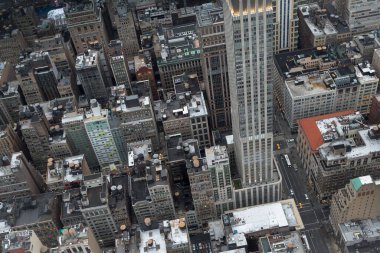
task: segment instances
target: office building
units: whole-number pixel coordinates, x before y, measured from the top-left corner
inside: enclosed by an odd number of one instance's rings
[[[176,205],[181,205],[183,202],[189,208],[192,202],[190,184],[189,180],[186,166],[186,162],[190,160],[193,155],[201,157],[200,153],[199,144],[198,140],[194,139],[183,139],[180,133],[174,135],[166,136],[166,147],[165,152],[167,155],[167,160],[165,163],[168,169],[170,175],[171,185],[173,185],[174,199]],[[192,224],[197,227],[198,226],[194,210],[190,210],[186,212],[185,216],[189,227],[192,227],[191,223]]]
[[[211,176],[212,183],[217,216],[218,218],[223,213],[234,208],[233,197],[233,190],[228,152],[226,146],[213,146],[206,149],[205,152],[206,154],[207,168]]]
[[[224,32],[223,11],[222,7],[216,3],[207,6],[197,13],[197,30],[200,36],[199,40],[203,51],[201,58],[202,72],[203,70],[204,85],[207,97],[208,105],[210,110],[209,113],[211,121],[211,125],[212,129],[217,129],[221,131],[231,130],[232,123],[231,120],[231,106],[229,84],[227,68],[227,60],[225,38]]]
[[[9,23],[5,29],[1,29],[0,34],[0,59],[3,61],[8,61],[13,64],[15,64],[18,62],[20,54],[27,46],[27,44],[24,37],[22,33],[19,29],[12,29],[12,25],[10,24]]]
[[[88,100],[96,98],[99,102],[104,103],[108,100],[108,93],[106,87],[105,77],[103,74],[101,65],[100,60],[100,55],[99,51],[93,50],[87,50],[82,54],[77,56],[75,68],[76,68],[78,80],[79,84],[82,86],[84,93]]]
[[[24,36],[26,41],[27,41],[28,45],[31,45],[36,37],[36,35],[35,30],[38,25],[38,18],[35,11],[35,7],[32,5],[24,5],[26,6],[21,6],[18,8],[13,9],[12,14],[12,20],[16,28],[17,27],[21,31]]]
[[[159,39],[157,43],[159,48],[157,56],[157,63],[159,71],[161,83],[161,87],[164,93],[174,91],[173,82],[173,76],[179,75],[185,72],[189,74],[196,74],[201,82],[203,79],[201,61],[200,62],[201,49],[198,37],[195,31],[195,24],[191,23],[179,26],[176,26],[169,30],[167,30],[165,34],[162,32],[158,34]],[[176,50],[170,50],[175,44]]]
[[[316,119],[310,118],[302,122],[303,126],[304,136],[308,139],[305,141],[300,139],[299,150],[318,150],[308,154],[304,159],[310,162],[310,167],[307,167],[312,188],[320,199],[328,198],[339,189],[344,187],[352,178],[370,175],[376,178],[380,176],[378,169],[378,161],[376,158],[379,147],[379,132],[377,126],[368,126],[363,123],[363,119],[361,114],[331,114],[328,118]],[[305,144],[311,147],[303,147]]]
[[[2,84],[0,90],[0,125],[5,125],[11,123],[17,123],[19,120],[19,108],[21,104],[21,102],[20,95],[18,91],[18,84],[15,80],[15,82],[10,82]]]
[[[359,35],[353,37],[353,40],[356,44],[358,49],[364,60],[368,61],[372,61],[374,52],[375,49],[380,48],[380,37],[376,30],[367,34],[363,34]]]
[[[50,153],[49,142],[49,132],[50,126],[47,118],[43,109],[40,105],[36,105],[38,106],[32,107],[24,106],[20,112],[20,122],[21,132],[28,149],[34,165],[43,175],[46,171],[46,162],[48,157]]]
[[[208,112],[205,99],[203,94],[200,90],[197,76],[193,75],[182,75],[173,77],[174,89],[175,95],[173,95],[165,101],[155,101],[156,120],[162,123],[165,135],[181,134],[184,140],[191,139],[197,139],[199,142],[199,147],[202,149],[210,145],[210,140],[208,120]]]
[[[358,220],[373,219],[377,218],[380,214],[380,205],[378,201],[380,193],[380,180],[375,180],[369,175],[367,175],[351,179],[344,188],[339,189],[332,197],[330,216],[330,221],[336,234],[338,232],[340,224]]]
[[[338,231],[336,236],[338,245],[340,248],[341,252],[347,253],[364,252],[374,252],[378,251],[380,243],[379,236],[380,222],[378,218],[376,219],[368,219],[351,221],[344,223],[339,224]]]
[[[124,0],[117,0],[115,5],[116,12],[114,24],[118,33],[119,38],[122,42],[127,58],[130,59],[137,55],[140,49],[136,28],[132,7],[128,6],[128,1]]]
[[[372,61],[372,65],[376,72],[376,73],[380,73],[380,48],[378,48],[374,50],[373,55]]]
[[[0,126],[0,156],[4,156],[11,157],[13,153],[15,153],[25,149],[22,142],[20,137],[16,132],[17,129],[13,127],[10,125]]]
[[[109,203],[109,195],[107,181],[102,175],[101,172],[97,174],[93,174],[85,177],[82,185],[80,189],[81,197],[81,202],[82,206],[80,208],[82,214],[85,220],[86,224],[90,227],[93,232],[95,236],[96,241],[98,241],[100,247],[104,247],[113,245],[115,240],[115,231],[117,231],[117,227],[110,208]]]
[[[169,219],[175,219],[175,212],[173,200],[173,195],[171,190],[170,179],[167,168],[162,163],[158,154],[150,155],[151,151],[147,142],[137,142],[130,145],[128,155],[128,167],[133,175],[131,181],[131,197],[133,210],[137,218],[139,224],[144,224],[147,220],[154,222],[158,222]]]
[[[109,50],[110,54],[109,58],[114,80],[115,80],[116,86],[123,85],[124,85],[126,89],[130,90],[130,81],[128,65],[127,58],[124,47],[123,46],[122,41],[118,40],[114,40],[109,43]]]
[[[359,111],[364,114],[368,114],[369,112],[371,101],[369,98],[375,94],[378,86],[378,78],[376,77],[374,69],[370,66],[368,62],[363,62],[355,66],[341,67],[324,71],[317,71],[299,75],[293,78],[289,78],[285,81],[282,105],[285,117],[291,129],[295,131],[298,126],[298,119],[331,113],[335,111],[339,111],[351,109]]]
[[[18,198],[31,195],[38,194],[45,190],[42,177],[32,165],[28,161],[21,151],[17,153],[13,153],[10,157],[4,156],[1,157],[0,166],[1,175],[0,178],[1,183],[0,192],[0,200],[3,201],[13,198]]]
[[[13,66],[9,61],[4,61],[0,62],[0,87],[1,87],[7,83],[12,81],[16,80],[14,67]]]
[[[92,252],[97,253],[101,253],[102,251],[98,243],[95,238],[94,234],[90,228],[85,226],[82,224],[76,224],[78,225],[64,227],[60,232],[58,240],[59,242],[59,246],[51,249],[49,253],[56,253],[69,251],[73,252],[80,251],[78,252],[88,253]]]
[[[221,217],[223,230],[226,237],[227,246],[228,250],[235,250],[240,248],[244,248],[248,250],[248,243],[251,243],[254,238],[258,239],[258,238],[269,235],[283,233],[288,233],[291,231],[298,231],[304,229],[304,225],[301,218],[293,198],[272,203],[237,209],[225,212]]]
[[[297,139],[296,141],[297,145],[297,151],[300,157],[303,166],[306,170],[306,174],[310,176],[313,157],[314,154],[318,152],[319,145],[320,146],[327,141],[321,138],[315,130],[318,131],[317,126],[317,121],[328,119],[333,117],[344,118],[349,119],[348,115],[354,115],[354,110],[348,110],[346,111],[341,111],[333,113],[306,118],[299,120],[299,125]],[[354,117],[350,120],[354,123],[353,121]]]
[[[134,57],[134,65],[135,73],[137,81],[144,81],[148,80],[150,89],[151,89],[151,95],[153,99],[157,100],[158,96],[157,89],[157,85],[152,63],[151,59],[149,59],[144,55],[139,55]]]
[[[50,158],[47,161],[47,171],[46,175],[45,180],[46,185],[49,190],[57,193],[58,194],[62,194],[63,191],[73,188],[79,188],[85,176],[90,175],[90,170],[84,155],[80,155],[76,156],[68,157],[61,160]]]
[[[336,87],[329,73],[327,72],[320,74],[320,72],[315,72],[304,76],[299,76],[292,80],[285,81],[285,87],[283,107],[285,117],[290,127],[294,132],[297,128],[298,120],[303,118],[330,113],[335,110],[334,104],[336,100]]]
[[[284,232],[286,233],[282,233],[274,235],[270,235],[263,237],[259,238],[259,249],[261,253],[278,252],[288,252],[301,253],[305,253],[309,252],[310,247],[306,235],[302,235],[298,232],[292,232],[288,233]]]
[[[193,155],[190,160],[186,161],[187,172],[189,179],[193,203],[197,221],[199,227],[206,227],[209,220],[210,221],[216,219],[216,208],[214,196],[213,182],[211,176],[207,168],[207,164],[206,159],[202,159],[197,157],[198,156]]]
[[[299,32],[300,46],[302,48],[320,47],[341,42],[348,41],[352,38],[352,32],[346,23],[339,20],[339,17],[333,14],[329,14],[326,9],[321,9],[317,3],[307,4],[298,6],[299,27],[298,32]]]
[[[84,121],[84,125],[88,136],[100,166],[106,166],[112,163],[118,163],[121,161],[114,139],[112,135],[110,126],[109,121],[109,115],[107,109],[102,109],[95,99],[91,99],[91,110],[86,113],[86,118]]]
[[[70,38],[67,33],[65,34],[58,33],[53,35],[40,37],[34,41],[33,48],[37,51],[41,50],[49,53],[50,58],[56,67],[58,72],[64,74],[64,75],[69,74],[74,70],[75,66],[75,53],[71,43]]]
[[[371,101],[372,101],[370,109],[369,118],[368,120],[370,124],[380,124],[380,95],[373,95]]]
[[[3,253],[22,252],[34,253],[47,252],[48,248],[44,245],[42,243],[39,238],[33,230],[22,230],[24,231],[19,231],[9,232],[2,241],[2,245]]]
[[[281,186],[281,177],[273,163],[273,139],[272,126],[273,88],[272,84],[273,44],[273,11],[272,3],[267,1],[256,6],[254,1],[240,2],[233,0],[224,2],[224,18],[226,41],[231,102],[232,126],[237,166],[242,181],[243,189],[235,193],[236,207],[249,206],[257,204],[275,201],[280,198]],[[247,22],[253,17],[257,22]],[[256,40],[252,40],[250,36],[255,36]]]
[[[190,245],[190,241],[186,225],[185,217],[180,219],[166,220],[159,224],[149,223],[141,227],[137,231],[139,234],[141,239],[137,246],[138,246],[138,252],[142,253],[145,252],[156,252],[185,253],[191,252]]]
[[[296,0],[287,1],[283,0],[276,0],[274,3],[275,9],[276,7],[274,26],[274,53],[278,53],[282,52],[291,51],[297,49],[298,43],[298,23],[297,8],[300,1]]]
[[[72,151],[73,155],[77,155],[84,154],[89,166],[92,170],[98,167],[99,163],[86,131],[84,123],[85,116],[85,112],[82,110],[75,112],[66,112],[63,117],[61,123],[62,121],[62,126],[66,134],[66,139],[69,146]]]
[[[109,206],[117,228],[121,228],[123,226],[130,227],[132,224],[132,211],[130,207],[129,190],[129,177],[126,175],[115,175],[111,177],[110,189],[109,202]]]
[[[45,101],[51,100],[55,98],[59,98],[59,93],[57,87],[57,83],[58,73],[56,68],[54,64],[50,58],[49,53],[45,52],[32,52],[34,53],[26,54],[24,57],[16,66],[16,77],[20,84],[20,87],[27,104],[31,104],[38,103]]]
[[[7,201],[2,203],[0,211],[1,220],[6,220],[8,224],[12,227],[12,231],[33,230],[40,240],[42,244],[48,247],[54,247],[58,245],[58,241],[57,240],[59,232],[58,230],[61,226],[59,216],[58,200],[54,194],[55,193],[45,193],[43,194],[33,195]]]
[[[346,21],[349,28],[352,32],[357,33],[362,33],[378,29],[380,25],[378,21],[380,18],[380,2],[378,1],[371,2],[359,1],[346,1],[338,0],[335,5],[336,10],[339,16],[340,16]]]
[[[146,140],[150,140],[153,146],[154,151],[159,148],[159,143],[158,132],[154,114],[153,107],[152,103],[149,97],[145,96],[132,95],[130,96],[120,96],[115,102],[111,110],[113,117],[118,119],[120,123],[119,128],[121,129],[122,135],[126,143],[129,143]]]
[[[95,43],[100,43],[105,46],[108,44],[108,35],[106,29],[104,20],[102,16],[102,8],[98,2],[93,0],[85,2],[75,1],[70,1],[65,8],[65,17],[66,15],[67,28],[70,33],[71,39],[74,45],[75,50],[78,55],[84,53],[88,49],[90,44]]]

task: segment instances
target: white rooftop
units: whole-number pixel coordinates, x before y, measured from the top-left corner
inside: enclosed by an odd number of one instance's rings
[[[228,162],[228,154],[227,150],[225,146],[213,146],[209,148],[207,148],[205,149],[207,164],[209,166],[211,166],[215,164],[215,163],[219,163],[221,161],[226,162],[224,161]]]
[[[273,203],[261,205],[239,209],[233,211],[233,218],[231,218],[231,228],[234,233],[241,233],[245,234],[272,228],[285,227],[289,226],[288,220],[286,215],[282,207],[282,204],[277,202],[278,203]]]
[[[184,222],[185,225],[186,223],[186,222],[184,218],[180,218],[182,219],[169,220],[171,221],[164,221],[164,225],[167,222],[168,222],[171,228],[171,231],[169,235],[168,234],[168,239],[172,241],[170,242],[174,244],[172,245],[176,245],[189,244],[188,239],[186,227],[184,229],[180,229],[180,222]]]
[[[165,239],[163,234],[160,234],[160,230],[158,229],[152,229],[154,230],[144,231],[140,231],[140,236],[141,242],[139,246],[139,252],[142,253],[165,253],[167,252],[166,248]]]
[[[361,128],[361,123],[363,119],[360,113],[354,113],[352,114],[342,116],[334,117],[333,117],[316,121],[316,124],[325,143],[326,142],[335,139],[344,134],[344,130],[354,130],[360,128]]]

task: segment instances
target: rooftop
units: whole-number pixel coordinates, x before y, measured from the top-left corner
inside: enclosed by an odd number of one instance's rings
[[[0,219],[7,220],[9,225],[13,227],[23,226],[27,224],[43,222],[54,219],[55,205],[55,197],[54,193],[49,192],[49,193],[34,195],[26,197],[22,197],[16,200],[12,200],[7,202],[3,202],[0,206]]]
[[[336,86],[328,71],[321,73],[318,71],[304,75],[297,76],[295,79],[285,81],[286,86],[290,93],[292,97],[297,98],[297,97],[306,96],[324,93],[329,92],[333,92]]]
[[[224,162],[228,162],[228,152],[226,146],[213,146],[209,148],[207,148],[205,149],[207,164],[209,166],[211,166],[215,164],[215,163],[219,163],[220,161]]]
[[[188,24],[186,25],[182,25],[176,26],[171,29],[167,30],[165,35],[164,33],[158,34],[159,38],[160,48],[160,54],[157,58],[158,65],[163,65],[171,62],[180,61],[184,61],[188,59],[199,58],[201,53],[201,49],[199,43],[199,41],[195,32],[195,24]]]
[[[224,18],[223,10],[222,6],[220,6],[219,2],[209,2],[211,3],[206,3],[195,7],[196,9],[197,21],[199,26],[202,27],[214,24],[216,23],[223,22]]]
[[[77,225],[71,226],[60,229],[60,234],[58,240],[60,246],[65,246],[73,244],[76,244],[80,242],[84,243],[88,245],[88,239],[89,235],[88,233],[89,231],[87,227],[83,226],[83,224],[79,224]]]
[[[292,232],[289,234],[284,234],[272,235],[260,238],[261,250],[261,252],[266,253],[270,253],[274,252],[283,253],[289,252],[296,253],[306,253],[307,251],[303,243],[300,235],[299,232]]]
[[[86,68],[95,67],[98,65],[98,58],[99,56],[98,51],[90,50],[89,50],[84,53],[79,55],[78,55],[76,59],[75,68],[78,70]]]
[[[354,189],[357,191],[361,188],[361,186],[374,183],[371,176],[369,175],[365,176],[364,176],[352,179],[350,181]]]
[[[33,230],[24,230],[22,231],[13,231],[8,233],[10,234],[5,235],[5,239],[2,241],[2,245],[3,249],[7,252],[19,252],[20,249],[22,253],[23,252],[30,252],[32,244],[31,238],[34,234]]]
[[[363,220],[352,222],[354,221],[339,224],[339,230],[342,235],[344,242],[346,246],[350,246],[358,244],[364,241],[369,241],[373,242],[375,241],[379,241],[380,235],[380,220],[376,219],[367,219]]]
[[[116,102],[112,109],[112,111],[117,112],[133,112],[144,109],[149,108],[150,108],[151,104],[150,98],[146,96],[139,97],[138,95],[131,95],[129,96],[121,96],[117,98],[115,102]]]
[[[140,238],[141,242],[139,248],[139,252],[142,253],[148,252],[149,253],[155,252],[156,253],[167,253],[165,240],[164,235],[160,233],[160,229],[154,229],[152,230],[144,231],[140,231]]]
[[[322,133],[320,128],[321,124],[325,120],[327,120],[338,117],[347,117],[350,115],[355,115],[353,110],[349,110],[345,111],[337,112],[334,113],[306,118],[299,120],[299,126],[303,131],[307,139],[312,150],[315,151],[325,142],[326,137],[334,131],[328,128],[327,126],[322,128]],[[322,122],[319,125],[318,122]]]
[[[183,96],[178,94],[173,96],[165,102],[160,100],[154,101],[154,107],[156,114],[156,119],[159,121],[166,121],[175,120],[179,118],[189,117],[191,118],[196,117],[207,116],[207,109],[205,100],[202,92],[195,94],[191,94],[190,92],[186,92]]]
[[[62,160],[54,160],[53,158],[49,158],[47,163],[48,171],[46,181],[47,185],[48,184],[56,182],[61,181],[66,184],[69,183],[80,183],[83,179],[82,162],[84,158],[84,155],[79,155],[75,156],[69,157]]]
[[[186,227],[186,223],[185,218],[179,218],[181,219],[177,219],[168,221],[163,221],[164,227],[169,227],[170,225],[170,233],[168,234],[168,238],[169,242],[168,242],[172,248],[176,248],[177,245],[182,245],[187,244],[189,243],[187,230]]]
[[[84,11],[86,11],[94,9],[94,2],[91,0],[77,1],[73,0],[75,1],[70,1],[65,9],[66,12],[71,14],[72,13],[76,13]]]
[[[326,70],[345,62],[346,61],[342,61],[346,56],[346,50],[344,50],[344,54],[337,50],[341,48],[339,46],[335,47],[331,46],[327,47],[322,47],[297,50],[292,52],[288,52],[275,55],[275,64],[283,78],[289,78],[294,77],[300,75],[304,75],[310,72],[317,70]]]
[[[169,162],[172,162],[181,160],[185,161],[187,159],[191,159],[191,158],[194,154],[199,157],[200,157],[200,153],[198,145],[198,141],[194,139],[184,140],[183,142],[181,134],[176,134],[178,135],[174,135],[168,136],[166,144],[166,149],[167,155]]]
[[[310,30],[313,34],[315,36],[330,35],[337,34],[338,32],[330,21],[327,17],[327,11],[324,9],[320,9],[320,8],[318,4],[311,4],[309,5],[301,5],[299,8],[306,23]]]
[[[360,130],[356,129],[357,131],[358,138],[354,139],[350,138],[342,140],[336,140],[330,143],[326,143],[322,145],[319,149],[319,153],[322,158],[327,162],[327,165],[332,165],[328,162],[341,161],[343,157],[349,160],[354,160],[362,157],[366,157],[371,154],[375,154],[380,151],[380,131],[377,125],[372,127],[361,129]],[[350,130],[346,128],[340,131],[338,127],[337,131],[342,132]]]
[[[227,228],[230,232],[229,236],[233,237],[238,234],[248,234],[270,229],[288,227],[293,227],[297,229],[301,229],[304,227],[295,203],[293,199],[287,200],[244,208],[227,211],[222,215],[222,218],[225,229]]]

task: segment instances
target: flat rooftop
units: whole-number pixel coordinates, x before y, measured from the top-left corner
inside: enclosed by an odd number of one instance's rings
[[[179,218],[181,219],[177,219],[168,221],[164,221],[164,226],[170,226],[170,232],[168,236],[168,238],[174,249],[175,245],[179,245],[188,244],[189,242],[186,226],[186,223],[185,218]]]
[[[380,220],[376,219],[368,219],[352,222],[343,223],[339,224],[339,229],[343,239],[346,246],[351,246],[362,242],[363,241],[380,241],[378,238],[380,237]]]
[[[343,145],[351,147],[348,151],[346,147],[346,151],[343,157],[348,158],[346,159],[352,160],[357,159],[361,157],[366,157],[371,154],[378,152],[380,152],[380,138],[371,138],[369,134],[374,128],[378,129],[378,127],[377,126],[367,129],[358,130],[357,133],[361,140],[357,144],[354,139],[347,139],[344,141],[337,141],[330,143],[325,143],[319,148],[319,152],[322,157],[328,161],[332,161],[342,159],[342,154],[334,152],[335,145]],[[380,130],[375,130],[378,132]],[[378,136],[380,133],[377,133]]]
[[[218,2],[209,2],[211,3],[206,3],[201,5],[199,9],[196,8],[196,13],[198,25],[201,27],[207,26],[224,21],[224,17],[222,5],[221,7]]]
[[[86,68],[95,67],[98,65],[98,55],[97,51],[89,50],[88,49],[87,53],[82,54],[78,55],[76,59],[75,68],[78,70]]]
[[[156,116],[157,120],[164,121],[168,121],[175,120],[179,118],[184,118],[189,117],[189,118],[205,116],[208,114],[205,100],[202,92],[195,94],[178,95],[174,96],[170,99],[165,102],[160,100],[154,102],[154,108],[156,112]]]
[[[167,252],[166,248],[166,244],[164,236],[160,233],[160,229],[154,229],[152,230],[144,231],[140,231],[140,238],[141,242],[139,248],[139,252],[141,253],[150,252],[161,253],[165,253]]]
[[[268,229],[287,227],[294,227],[297,229],[301,229],[304,227],[297,208],[293,199],[283,201],[243,208],[225,212],[222,218],[225,227],[228,225],[235,234],[248,234]]]
[[[296,231],[294,231],[288,234],[282,234],[272,235],[265,237],[260,238],[260,242],[262,250],[261,252],[265,253],[280,252],[304,253],[308,252],[303,244],[300,234]]]
[[[345,111],[342,111],[329,114],[306,118],[299,120],[299,127],[302,128],[312,150],[315,151],[326,141],[334,137],[334,130],[326,124],[326,126],[324,122],[328,121],[330,118],[341,117],[346,117],[350,115],[355,115],[353,110],[349,110]]]
[[[295,99],[298,97],[314,95],[326,93],[334,93],[335,84],[328,71],[323,72],[325,73],[316,72],[310,73],[306,75],[302,75],[297,77],[293,80],[289,80],[285,81],[286,88],[288,89],[292,97]]]
[[[166,149],[167,155],[169,162],[171,162],[188,159],[192,158],[190,157],[185,156],[188,154],[192,154],[197,156],[200,157],[200,152],[198,144],[198,141],[194,139],[191,139],[183,141],[181,135],[179,134],[177,135],[173,135],[168,137],[168,139],[166,143]],[[185,148],[189,149],[187,153],[185,153]]]
[[[199,44],[199,41],[195,32],[195,24],[187,24],[185,25],[181,25],[175,26],[164,34],[159,34],[160,54],[157,58],[157,62],[159,66],[167,64],[173,62],[181,61],[185,61],[190,59],[199,58],[201,53],[201,48]]]

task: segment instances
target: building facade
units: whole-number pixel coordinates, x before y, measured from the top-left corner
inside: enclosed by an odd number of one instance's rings
[[[339,189],[333,196],[331,205],[330,220],[334,230],[337,233],[339,229],[339,224],[351,221],[377,218],[380,214],[380,205],[377,200],[380,194],[380,180],[375,180],[369,175],[367,175],[351,179],[344,188]]]
[[[75,67],[77,72],[78,80],[83,89],[84,93],[88,100],[95,98],[100,102],[104,102],[108,101],[108,93],[106,87],[105,78],[102,71],[100,60],[100,52],[92,50],[89,50],[84,53],[77,56],[76,63]]]
[[[86,114],[86,118],[84,122],[85,128],[90,141],[99,163],[101,167],[106,166],[112,163],[120,163],[121,160],[114,140],[112,134],[109,123],[108,116],[108,110],[102,109],[95,99],[91,99],[91,111]]]
[[[203,9],[197,13],[197,30],[200,36],[199,40],[203,51],[201,58],[202,69],[208,104],[210,111],[211,127],[222,131],[231,130],[232,123],[231,120],[231,106],[229,85],[227,59],[224,29],[223,14],[222,6],[216,4],[211,7]]]
[[[245,193],[237,193],[244,201],[239,202],[245,206],[274,201],[280,199],[281,185],[281,178],[274,167],[273,160],[273,135],[272,131],[273,97],[272,75],[273,51],[273,8],[272,3],[268,1],[259,4],[253,1],[243,1],[229,0],[224,3],[224,17],[231,100],[232,127],[233,133],[237,166]]]

